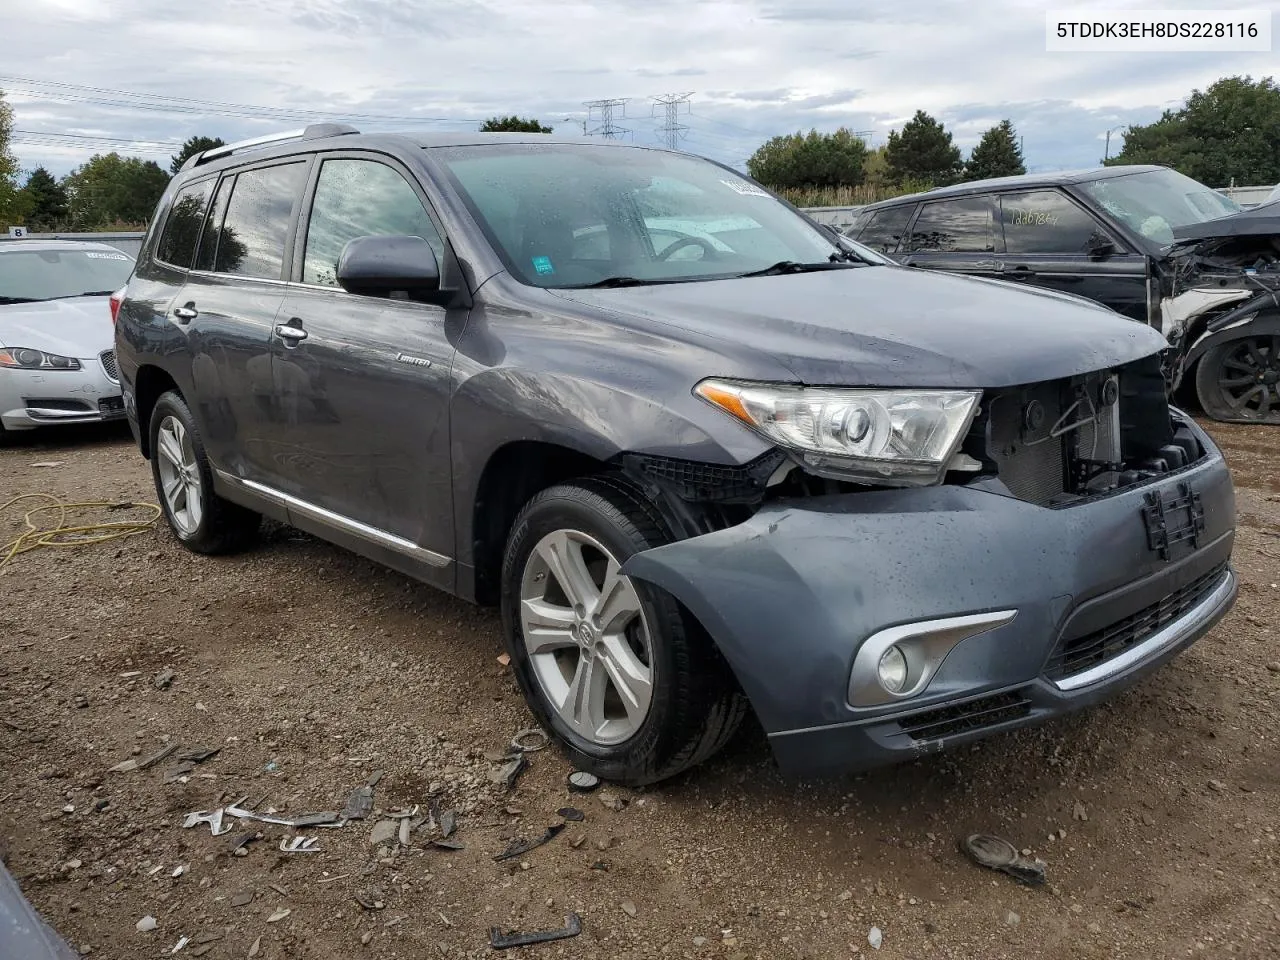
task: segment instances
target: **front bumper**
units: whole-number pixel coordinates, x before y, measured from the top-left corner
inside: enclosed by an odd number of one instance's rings
[[[1059,509],[1041,507],[997,493],[955,486],[885,491],[770,503],[742,525],[636,554],[622,570],[674,594],[707,629],[730,664],[768,735],[780,767],[799,774],[840,772],[903,760],[1066,713],[1110,696],[1195,641],[1232,607],[1237,586],[1229,565],[1234,535],[1234,492],[1225,461],[1206,435],[1194,427],[1208,454],[1194,465],[1151,484]],[[861,643],[888,627],[983,612],[1017,610],[1014,620],[956,644],[918,696],[885,705],[855,709],[848,701],[849,672]],[[1194,537],[1160,550],[1143,515],[1152,493],[1168,499],[1193,491],[1203,520]],[[1071,660],[1064,675],[1062,651],[1097,637],[1112,638],[1092,660]]]
[[[48,371],[0,368],[0,422],[6,430],[25,430],[47,425],[94,422],[119,419],[125,416],[120,384],[109,376],[101,357],[80,358],[81,369]]]

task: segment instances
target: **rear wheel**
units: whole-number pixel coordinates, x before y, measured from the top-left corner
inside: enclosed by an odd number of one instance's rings
[[[727,741],[743,717],[746,705],[721,657],[695,621],[665,592],[619,574],[630,555],[671,540],[656,512],[639,491],[619,478],[595,478],[548,489],[530,500],[512,528],[504,561],[502,604],[505,640],[521,687],[536,717],[562,740],[576,766],[609,780],[636,785],[662,780],[709,757]]]
[[[1234,340],[1209,349],[1201,359],[1196,372],[1197,395],[1206,413],[1217,420],[1232,422],[1265,423],[1280,423],[1280,336],[1260,336]]]
[[[233,552],[249,546],[255,539],[262,520],[259,514],[219,497],[213,490],[212,472],[201,437],[186,403],[176,391],[170,391],[161,396],[153,409],[150,426],[151,465],[158,498],[171,530],[185,546],[198,553],[213,554]]]

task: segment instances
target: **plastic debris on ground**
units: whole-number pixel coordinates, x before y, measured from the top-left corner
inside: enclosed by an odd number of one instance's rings
[[[1039,885],[1045,882],[1046,863],[1023,854],[1009,841],[991,835],[975,834],[967,837],[961,844],[961,849],[978,865],[1005,873],[1027,885]]]

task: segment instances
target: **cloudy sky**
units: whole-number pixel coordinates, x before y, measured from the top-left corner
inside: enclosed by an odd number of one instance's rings
[[[876,145],[920,108],[937,116],[967,150],[987,127],[1008,116],[1021,134],[1031,170],[1091,166],[1102,156],[1104,130],[1151,119],[1224,74],[1277,75],[1275,53],[1046,53],[1044,10],[1191,9],[1213,6],[1203,0],[1126,0],[1122,3],[943,0],[630,0],[244,0],[0,0],[5,37],[0,83],[16,113],[14,150],[26,170],[42,163],[60,175],[95,152],[117,149],[166,164],[177,143],[195,133],[240,140],[338,114],[354,118],[363,129],[468,128],[495,112],[534,115],[566,135],[600,127],[582,101],[629,97],[620,123],[636,143],[657,143],[654,95],[691,92],[684,148],[739,165],[770,135],[811,128],[869,130]]]

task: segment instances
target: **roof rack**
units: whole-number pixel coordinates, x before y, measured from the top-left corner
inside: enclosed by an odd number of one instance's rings
[[[181,170],[185,170],[244,150],[290,140],[310,140],[361,133],[358,129],[347,124],[337,123],[319,123],[309,125],[304,128],[240,141],[209,149],[191,156],[183,165]]]

